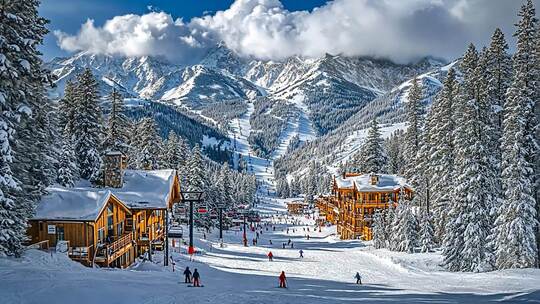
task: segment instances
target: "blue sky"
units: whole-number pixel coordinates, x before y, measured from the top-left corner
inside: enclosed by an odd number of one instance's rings
[[[51,21],[48,27],[51,32],[46,38],[42,50],[45,59],[48,60],[56,56],[66,56],[68,53],[60,49],[57,44],[56,38],[52,33],[53,30],[60,30],[67,33],[74,34],[78,31],[81,25],[89,18],[95,20],[96,25],[101,25],[107,20],[115,16],[127,14],[136,14],[140,15],[149,12],[148,6],[154,7],[158,10],[162,10],[170,14],[175,18],[179,17],[188,20],[193,17],[197,17],[220,10],[224,10],[230,7],[234,0],[155,0],[151,1],[131,0],[41,0],[40,14]],[[283,5],[290,11],[305,10],[311,10],[314,8],[325,4],[328,0],[282,0]]]

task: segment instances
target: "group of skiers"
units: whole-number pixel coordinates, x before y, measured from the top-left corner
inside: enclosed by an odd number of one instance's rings
[[[190,270],[189,267],[186,267],[185,271],[183,273],[185,277],[185,279],[184,283],[189,284],[187,283],[192,283],[192,286],[195,287],[201,287],[200,282],[200,275],[197,269],[198,268],[195,268],[193,274]]]

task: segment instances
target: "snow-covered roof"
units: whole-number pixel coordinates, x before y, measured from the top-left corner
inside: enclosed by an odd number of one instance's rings
[[[155,208],[167,208],[167,204],[169,200],[170,191],[174,182],[174,178],[176,174],[175,170],[154,170],[150,171],[134,170],[125,170],[124,183],[122,188],[109,188],[112,192],[117,197],[130,208],[138,209]]]
[[[371,176],[374,174],[362,174],[362,175],[346,177],[336,177],[335,179],[337,187],[341,189],[355,189],[360,192],[366,192],[393,191],[398,190],[402,187],[404,188],[413,189],[407,182],[405,178],[400,176],[395,175],[383,174],[376,174],[378,177],[378,182],[375,186],[371,184]]]
[[[79,220],[95,220],[111,195],[115,196],[119,200],[129,208],[136,209],[146,209],[167,208],[167,204],[169,200],[170,190],[174,182],[174,178],[176,174],[175,170],[155,170],[151,171],[131,170],[126,170],[124,177],[124,183],[122,188],[98,188],[92,187],[88,181],[84,180],[79,181],[74,187],[68,188],[58,185],[54,185],[47,188],[48,194],[42,197],[37,207],[34,219]]]
[[[110,190],[87,187],[80,187],[68,188],[57,185],[47,188],[48,194],[42,197],[37,207],[34,219],[78,220],[95,220],[112,194]]]

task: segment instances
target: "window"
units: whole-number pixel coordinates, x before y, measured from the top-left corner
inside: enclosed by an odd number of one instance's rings
[[[117,224],[117,235],[119,236],[123,234],[123,230],[124,230],[123,228],[124,222],[120,222],[118,223]]]
[[[98,242],[100,243],[104,243],[105,238],[104,229],[105,228],[99,228],[98,233]]]
[[[58,226],[57,225],[56,230],[57,241],[61,241],[65,240],[64,229],[64,227],[62,226]]]
[[[108,215],[107,220],[107,235],[109,236],[113,236],[114,232],[113,215],[111,214],[112,215]]]
[[[112,214],[113,212],[114,207],[112,203],[109,203],[107,209],[108,214]]]

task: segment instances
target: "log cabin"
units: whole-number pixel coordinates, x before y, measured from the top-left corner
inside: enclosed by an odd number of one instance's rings
[[[396,205],[399,199],[400,193],[403,193],[407,199],[411,199],[413,194],[413,190],[411,186],[407,184],[405,178],[394,175],[369,173],[371,174],[348,174],[338,177],[334,177],[332,190],[333,200],[337,205],[338,212],[337,227],[337,232],[342,239],[355,239],[372,240],[372,233],[371,229],[373,216],[376,210],[386,209],[392,204]]]
[[[126,170],[125,156],[118,152],[110,152],[104,156],[104,179],[102,188],[92,187],[88,181],[80,180],[75,187],[69,188],[56,185],[47,188],[48,194],[42,198],[38,205],[36,214],[29,222],[28,234],[32,243],[48,241],[50,246],[55,246],[61,241],[68,241],[68,254],[71,258],[89,266],[95,264],[106,267],[127,267],[139,256],[153,249],[162,249],[166,238],[165,231],[166,219],[173,206],[181,201],[179,180],[175,170]]]

